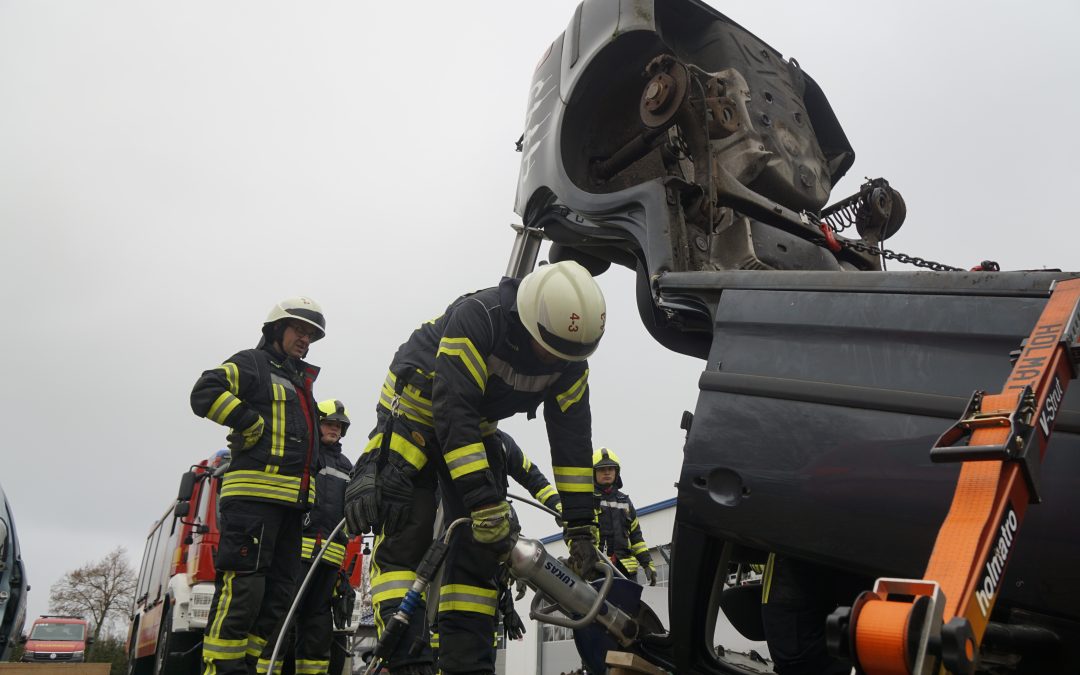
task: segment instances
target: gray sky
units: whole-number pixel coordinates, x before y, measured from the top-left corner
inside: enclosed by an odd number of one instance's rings
[[[279,298],[305,293],[322,303],[328,316],[328,337],[314,347],[309,360],[324,367],[315,393],[347,402],[355,424],[345,449],[353,459],[370,424],[379,385],[395,348],[417,324],[438,314],[459,293],[495,284],[506,266],[519,157],[512,148],[522,129],[527,91],[535,63],[572,17],[573,0],[380,3],[192,2],[0,0],[0,278],[10,354],[7,384],[0,392],[0,477],[14,510],[32,585],[30,616],[46,611],[48,588],[62,573],[124,544],[137,567],[147,529],[172,501],[182,471],[223,445],[223,429],[190,413],[187,394],[199,373],[255,342],[267,310]],[[764,3],[741,0],[714,5],[799,64],[821,84],[857,153],[855,165],[833,194],[835,200],[854,192],[864,176],[886,176],[907,198],[908,223],[890,243],[893,248],[966,267],[990,257],[1007,269],[1077,268],[1077,228],[1071,221],[1070,197],[1078,183],[1080,61],[1068,46],[1080,16],[1077,2]],[[628,490],[639,507],[672,496],[681,456],[680,413],[694,406],[701,363],[666,351],[647,336],[634,309],[632,275],[619,268],[600,278],[609,302],[609,333],[591,365],[595,441],[621,453]],[[547,473],[550,465],[542,422],[518,418],[504,425]],[[542,517],[526,514],[526,532],[538,536],[554,530]]]

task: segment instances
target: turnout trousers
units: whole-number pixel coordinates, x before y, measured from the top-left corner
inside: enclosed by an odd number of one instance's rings
[[[392,423],[396,446],[407,445],[406,453],[427,458],[414,478],[409,520],[405,526],[391,535],[376,535],[373,553],[371,590],[379,636],[416,578],[416,569],[433,539],[436,508],[436,487],[441,484],[446,523],[468,514],[454,488],[432,428],[400,416]],[[456,530],[443,570],[438,609],[439,651],[439,670],[443,673],[494,673],[494,654],[492,648],[497,602],[495,583],[497,563],[493,554],[473,540],[470,527],[463,525]],[[389,658],[390,670],[409,664],[432,664],[433,658],[425,619],[426,597],[413,615],[405,635]],[[373,435],[384,432],[389,418],[381,413]]]
[[[333,631],[333,623],[331,605],[334,586],[338,575],[338,568],[324,562],[320,562],[298,607],[295,622],[296,647],[295,654],[295,675],[324,675],[328,672]],[[311,562],[304,562],[302,572],[306,575],[311,566]]]
[[[296,592],[301,564],[302,511],[290,505],[232,498],[222,502],[219,520],[220,541],[215,560],[216,572],[215,591],[204,636],[203,649],[204,675],[234,675],[248,673],[252,663],[257,672],[267,672],[275,637]]]

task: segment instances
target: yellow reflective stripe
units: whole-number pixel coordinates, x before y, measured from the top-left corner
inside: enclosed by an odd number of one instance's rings
[[[633,573],[637,571],[639,567],[638,561],[632,557],[619,559],[621,563],[628,573]]]
[[[464,475],[484,470],[489,468],[486,455],[486,451],[483,443],[473,443],[448,452],[444,456],[451,478],[455,479]]]
[[[285,428],[285,409],[286,391],[283,385],[277,384],[272,384],[273,397],[272,408],[272,419],[271,456],[284,457]]]
[[[498,421],[490,421],[484,420],[480,422],[481,437],[486,437],[495,433],[498,429]]]
[[[531,460],[522,452],[522,463],[523,469],[527,472],[531,470],[532,464]]]
[[[632,544],[631,549],[635,555],[648,552],[648,544],[642,542]]]
[[[406,438],[394,432],[389,445],[390,449],[397,453],[405,460],[419,471],[425,466],[428,460],[426,454],[418,447],[412,443]],[[362,453],[365,454],[381,447],[383,440],[384,434],[380,432],[369,440]]]
[[[260,658],[256,665],[256,673],[265,673],[269,672],[271,663],[270,659],[262,659]],[[274,672],[281,672],[283,667],[284,659],[280,658],[273,662],[274,668]]]
[[[770,553],[767,559],[763,579],[762,604],[767,604],[769,598],[775,562],[775,553]]]
[[[222,392],[210,407],[206,417],[219,424],[224,425],[227,417],[241,402],[238,398],[229,392]]]
[[[433,426],[433,415],[431,403],[419,396],[414,398],[421,398],[425,403],[421,403],[409,396],[409,392],[419,392],[413,387],[408,385],[399,397],[389,385],[384,384],[380,392],[379,404],[389,410],[394,410],[393,402],[396,396],[398,401],[398,412],[405,415],[409,418],[429,426]]]
[[[469,338],[465,337],[456,338],[442,337],[436,356],[443,354],[460,358],[463,363],[473,377],[481,391],[485,391],[488,374],[486,363]]]
[[[263,471],[249,470],[237,470],[226,472],[221,489],[221,497],[253,497],[292,502],[298,500],[301,481],[300,477],[269,473]]]
[[[631,532],[635,531],[639,529],[639,522],[637,518],[636,518],[631,521],[631,522],[629,526],[629,531]]]
[[[589,369],[586,369],[583,375],[568,389],[555,397],[561,411],[565,412],[575,403],[580,401],[587,389],[587,382]]]
[[[448,584],[440,588],[439,612],[454,611],[462,611],[479,613],[491,616],[495,616],[497,605],[497,590],[462,584]]]
[[[302,479],[298,476],[292,476],[281,474],[274,474],[263,471],[255,470],[231,470],[226,472],[224,480],[225,484],[231,481],[241,480],[282,486],[299,487]]]
[[[344,546],[338,542],[330,542],[323,556],[322,561],[339,567],[343,562],[346,550]],[[317,549],[315,539],[310,537],[303,537],[301,545],[301,555],[302,559],[309,559],[313,558]]]
[[[536,499],[542,503],[546,504],[547,500],[557,494],[556,490],[551,485],[547,485],[540,489],[535,495]]]
[[[236,573],[232,571],[226,571],[223,575],[221,592],[218,601],[217,611],[208,633],[206,639],[218,639],[220,634],[221,625],[228,611],[233,594],[232,589],[232,583]]]
[[[593,471],[591,467],[571,467],[553,466],[553,471],[556,488],[561,492],[581,493],[585,492],[592,493],[594,488]]]
[[[327,672],[329,665],[329,660],[303,660],[297,659],[295,662],[295,673],[298,675],[319,675]]]
[[[203,659],[230,660],[243,659],[248,645],[248,639],[229,640],[206,636],[203,643]]]
[[[249,633],[247,642],[246,655],[256,658],[260,656],[267,642],[267,640],[259,636]]]
[[[402,571],[381,574],[372,581],[370,589],[373,604],[378,604],[390,599],[400,598],[405,596],[412,586],[416,579],[416,572]]]
[[[229,392],[237,396],[239,393],[239,377],[238,368],[233,362],[224,362],[219,368],[223,370],[229,385]]]
[[[440,645],[440,636],[438,632],[434,632],[430,634],[429,643],[432,649],[438,649]]]

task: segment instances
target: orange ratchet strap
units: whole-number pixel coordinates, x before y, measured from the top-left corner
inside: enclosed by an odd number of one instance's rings
[[[977,655],[1028,505],[1039,502],[1039,468],[1069,381],[1076,377],[1080,353],[1080,278],[1055,283],[1047,305],[1025,343],[1001,394],[975,392],[962,419],[940,437],[931,452],[933,462],[963,462],[951,507],[940,529],[923,580],[878,579],[873,591],[862,593],[851,608],[840,608],[829,619],[828,631],[831,650],[851,656],[856,672],[868,675],[930,675],[947,672],[967,675],[974,672]]]

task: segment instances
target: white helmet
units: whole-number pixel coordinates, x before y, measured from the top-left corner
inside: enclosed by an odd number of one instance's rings
[[[519,317],[529,334],[548,352],[566,361],[584,361],[595,351],[604,332],[606,320],[606,305],[601,289],[586,269],[575,261],[564,261],[540,267],[522,279],[517,292],[517,309]]]
[[[305,297],[294,297],[283,300],[275,305],[270,311],[264,323],[264,335],[275,322],[287,319],[295,319],[309,324],[318,329],[318,334],[311,338],[313,342],[325,336],[325,319],[320,305],[312,299]]]

